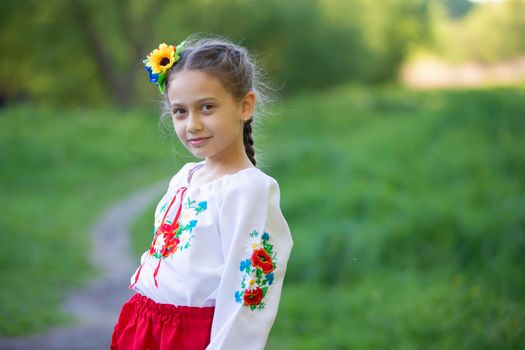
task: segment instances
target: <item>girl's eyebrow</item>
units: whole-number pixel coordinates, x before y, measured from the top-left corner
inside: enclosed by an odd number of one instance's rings
[[[206,97],[204,97],[197,100],[193,103],[199,104],[197,103],[202,103],[203,101],[216,100],[218,101],[220,99],[210,96]],[[171,107],[182,105],[185,105],[182,103],[175,102],[171,104]]]

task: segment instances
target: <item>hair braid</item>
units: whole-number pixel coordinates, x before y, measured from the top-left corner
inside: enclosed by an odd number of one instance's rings
[[[251,125],[253,118],[248,119],[244,124],[243,133],[243,141],[246,153],[254,166],[256,165],[255,155],[255,151],[253,147],[254,143],[254,141],[252,135],[252,127]]]

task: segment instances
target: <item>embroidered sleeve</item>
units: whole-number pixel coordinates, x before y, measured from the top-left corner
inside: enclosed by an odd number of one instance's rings
[[[261,177],[253,179],[245,184],[241,183],[232,184],[226,189],[219,214],[220,222],[219,226],[224,262],[221,280],[216,295],[215,312],[212,327],[210,345],[206,348],[209,350],[246,348],[246,344],[250,344],[249,349],[263,349],[277,313],[288,259],[293,244],[289,228],[282,214],[279,202],[280,198],[279,187],[275,180]]]
[[[273,245],[268,242],[270,237],[268,232],[261,233],[254,229],[249,235],[249,239],[246,245],[248,257],[240,262],[240,270],[243,275],[240,290],[235,291],[235,296],[236,302],[241,303],[252,310],[261,310],[266,306],[263,300],[273,282],[274,278],[273,270],[275,270],[277,261],[276,254],[273,250]]]

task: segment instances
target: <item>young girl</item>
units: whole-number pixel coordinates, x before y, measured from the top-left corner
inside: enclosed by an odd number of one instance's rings
[[[141,264],[131,278],[130,288],[137,292],[124,304],[114,330],[111,343],[111,349],[214,349],[263,349],[277,312],[288,259],[293,244],[289,228],[280,208],[280,191],[277,181],[256,167],[251,126],[256,105],[261,102],[257,68],[245,49],[223,39],[210,38],[190,39],[177,46],[162,44],[147,56],[144,62],[152,82],[158,85],[168,107],[178,139],[192,154],[204,161],[186,163],[170,181],[167,192],[156,207],[153,242],[141,258]]]

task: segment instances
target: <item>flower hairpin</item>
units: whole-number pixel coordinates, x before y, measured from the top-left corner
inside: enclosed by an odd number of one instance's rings
[[[145,69],[149,74],[149,82],[157,84],[162,95],[165,93],[164,83],[169,70],[180,58],[180,54],[184,48],[186,41],[184,41],[176,46],[163,43],[159,45],[158,49],[154,49],[143,61],[145,65]]]

